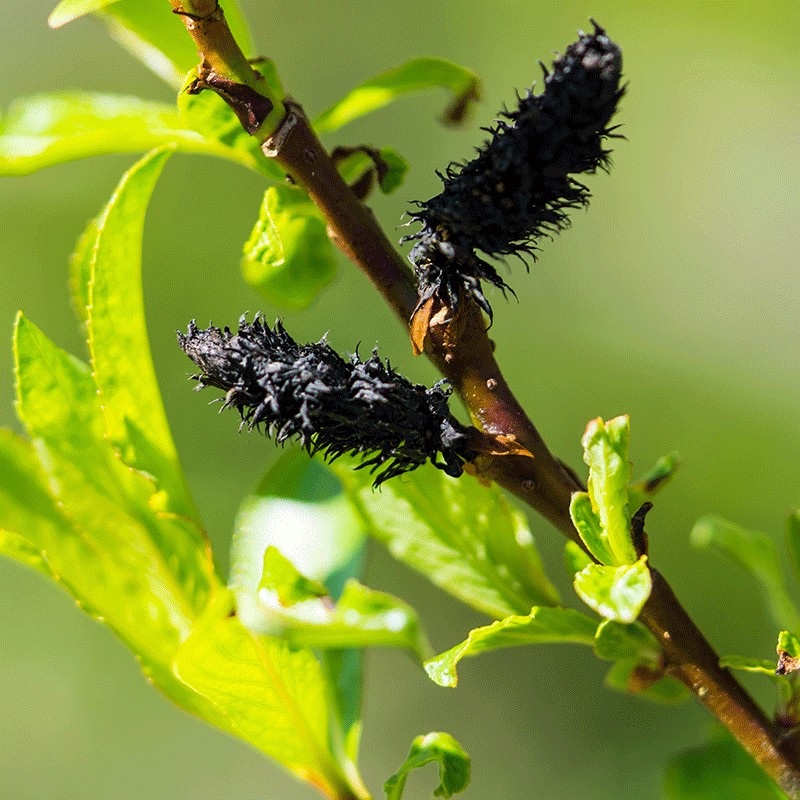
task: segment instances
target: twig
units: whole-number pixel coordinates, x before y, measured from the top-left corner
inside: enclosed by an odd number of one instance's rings
[[[480,310],[471,301],[463,303],[456,320],[437,320],[434,308],[425,321],[431,323],[427,336],[414,338],[424,341],[425,352],[461,395],[475,425],[486,432],[515,441],[531,452],[535,458],[507,455],[480,455],[473,464],[478,476],[496,482],[523,500],[572,540],[583,545],[569,517],[570,494],[583,488],[573,473],[554,457],[510,390],[495,359]],[[325,216],[332,240],[371,280],[403,323],[408,325],[418,299],[410,267],[386,237],[369,208],[359,200],[342,179],[298,104],[281,97],[284,109],[279,124],[272,113],[254,134],[263,142],[264,154],[274,160],[306,191]],[[727,669],[720,668],[718,655],[690,618],[659,571],[651,568],[654,589],[639,618],[663,645],[667,672],[684,684],[718,718],[791,799],[800,800],[800,752],[781,745],[778,729]],[[195,16],[183,18],[198,46],[204,65],[215,73],[259,90],[258,78],[235,43],[214,0],[194,0],[192,10],[177,0],[169,0],[179,13],[189,11]],[[197,24],[204,13],[214,24]],[[268,98],[277,105],[278,98]]]

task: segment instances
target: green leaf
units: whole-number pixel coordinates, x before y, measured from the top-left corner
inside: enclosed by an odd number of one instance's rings
[[[145,319],[142,283],[142,240],[146,210],[156,182],[172,150],[162,149],[147,155],[123,176],[113,196],[96,223],[97,237],[92,248],[89,269],[88,335],[94,378],[103,412],[105,432],[125,463],[153,477],[161,493],[154,500],[161,508],[200,523],[187,488],[164,410],[152,361]],[[199,532],[189,546],[209,557],[204,537]]]
[[[11,446],[12,471],[2,477],[6,498],[2,526],[20,534],[46,555],[51,571],[71,592],[86,611],[110,626],[138,656],[145,674],[177,703],[195,713],[212,714],[205,700],[189,690],[171,673],[170,660],[181,641],[188,635],[196,613],[204,607],[216,585],[212,572],[195,571],[195,563],[183,561],[184,543],[192,536],[185,520],[151,512],[152,483],[122,463],[104,437],[101,412],[94,382],[86,365],[55,347],[37,328],[20,315],[15,332],[15,347],[19,414],[34,441],[39,458],[47,472],[47,479],[39,478],[20,447]],[[33,498],[37,517],[30,526],[20,516],[19,507]],[[49,509],[42,501],[48,494],[53,501]]]
[[[665,783],[666,800],[766,800],[785,800],[785,796],[744,750],[724,729],[715,728],[710,743],[683,753],[674,758],[668,766]]]
[[[248,133],[228,104],[213,91],[204,91],[197,94],[186,91],[197,75],[194,69],[187,76],[177,100],[180,124],[184,128],[199,134],[206,140],[241,160],[247,166],[260,172],[265,176],[276,181],[285,181],[285,174],[277,165],[274,160],[264,156],[259,140]]]
[[[683,702],[691,698],[691,693],[683,684],[659,671],[655,671],[635,660],[623,660],[614,664],[606,675],[605,683],[608,687],[618,691],[660,703],[675,704]]]
[[[691,533],[691,540],[695,547],[712,550],[735,560],[758,581],[774,623],[779,629],[786,628],[800,631],[800,614],[786,591],[775,544],[766,534],[756,531],[749,531],[720,517],[710,515],[700,518],[695,524]]]
[[[336,605],[318,596],[297,602],[288,607],[282,604],[276,591],[264,587],[259,591],[257,609],[261,617],[255,622],[252,605],[248,617],[248,626],[251,631],[264,635],[278,637],[295,646],[322,649],[335,649],[376,647],[394,647],[407,650],[421,662],[431,652],[421,628],[416,612],[407,604],[388,594],[367,588],[354,579],[349,579]]]
[[[780,632],[778,640],[777,650],[788,653],[788,655],[794,658],[800,658],[800,639],[793,633],[784,630]]]
[[[179,88],[183,77],[198,61],[197,51],[180,18],[172,13],[158,0],[62,0],[51,14],[48,21],[51,27],[57,27],[90,13],[96,13],[105,23],[110,35],[160,77]],[[252,50],[249,33],[238,0],[227,0],[224,5],[226,19],[236,40],[247,54]]]
[[[676,453],[672,453],[659,459],[650,471],[628,486],[629,510],[634,514],[641,506],[670,482],[680,466],[680,456]]]
[[[267,159],[259,157],[250,149],[240,147],[238,141],[229,144],[210,133],[202,134],[187,126],[174,107],[125,96],[71,92],[38,95],[14,101],[0,121],[0,176],[25,175],[50,166],[90,156],[114,153],[142,152],[164,145],[171,145],[183,152],[209,155],[223,158],[259,172],[272,175]]]
[[[735,655],[729,655],[720,658],[720,666],[730,669],[765,674],[773,678],[781,678],[775,674],[775,661]]]
[[[339,597],[347,580],[359,572],[366,531],[342,491],[342,486],[329,469],[298,448],[287,450],[267,473],[256,490],[242,502],[236,522],[231,554],[231,586],[237,595],[237,613],[244,624],[255,628],[261,623],[262,615],[257,594],[262,575],[265,551],[272,545],[303,575],[327,585],[334,597]],[[360,727],[362,676],[361,653],[356,650],[325,650],[321,657],[333,695],[334,709],[345,751],[352,761],[356,760]]]
[[[347,782],[328,747],[328,714],[325,679],[320,664],[309,649],[295,650],[283,641],[251,635],[232,612],[232,598],[221,598],[194,626],[190,636],[179,649],[174,660],[174,671],[185,684],[214,704],[218,712],[220,727],[253,745],[332,797],[343,796]]]
[[[610,620],[605,620],[598,626],[594,644],[595,653],[601,659],[618,661],[623,660],[649,665],[655,667],[659,665],[662,657],[662,651],[657,640],[644,625],[637,622],[630,624],[624,624]]]
[[[135,650],[153,660],[167,664],[179,640],[187,635],[194,615],[207,601],[213,581],[211,574],[193,570],[182,561],[185,530],[182,522],[149,514],[147,498],[153,486],[120,462],[104,438],[96,389],[88,366],[55,347],[34,325],[20,315],[15,332],[19,413],[29,433],[42,452],[57,499],[66,514],[85,534],[91,554],[70,552],[81,537],[58,541],[46,551],[53,568],[75,585],[84,586],[89,601]],[[83,571],[88,568],[95,574],[91,581],[83,580]],[[68,561],[61,566],[60,549]]]
[[[572,521],[582,540],[594,557],[602,564],[613,564],[616,560],[610,545],[607,534],[598,515],[594,510],[590,494],[583,492],[574,492],[571,497],[570,507],[569,511]]]
[[[628,457],[630,430],[628,416],[621,416],[605,422],[599,418],[589,422],[583,437],[584,460],[590,468],[588,487],[592,504],[607,539],[607,547],[614,559],[603,563],[615,566],[635,563],[638,557],[632,541],[630,527],[631,517],[628,506],[627,486],[630,482],[631,466]]]
[[[288,559],[284,557],[276,547],[269,545],[264,554],[262,577],[258,587],[259,592],[263,590],[274,594],[281,606],[286,607],[305,601],[329,596],[327,589],[318,581],[313,581],[302,575]]]
[[[582,548],[576,542],[568,541],[565,544],[563,556],[565,569],[570,578],[574,579],[575,575],[587,566],[592,563],[592,560]]]
[[[307,307],[334,278],[337,271],[337,255],[328,235],[325,221],[313,203],[303,191],[289,186],[277,185],[269,187],[265,193],[257,222],[243,250],[242,272],[246,281],[270,302],[279,306],[297,310]]]
[[[434,58],[416,58],[376,76],[357,87],[316,119],[314,126],[318,133],[327,133],[337,130],[355,119],[380,109],[409,93],[440,87],[452,92],[453,100],[444,115],[445,122],[458,123],[464,119],[471,103],[479,98],[480,83],[475,73],[454,63]]]
[[[339,458],[331,467],[341,480],[346,492],[370,533],[385,544],[394,556],[426,576],[439,587],[482,612],[499,619],[515,614],[527,614],[534,605],[556,605],[559,600],[558,592],[546,577],[525,517],[510,506],[497,486],[485,487],[469,475],[455,480],[431,465],[421,467],[399,480],[387,481],[378,492],[372,489],[372,477],[364,470],[352,470],[352,463]]]
[[[598,623],[584,615],[572,609],[541,607],[533,609],[527,616],[511,616],[487,626],[472,630],[467,639],[455,647],[426,662],[425,669],[431,679],[441,686],[455,687],[458,681],[457,666],[461,659],[497,649],[545,643],[573,643],[593,645]]]
[[[398,800],[402,797],[408,775],[412,771],[433,762],[437,763],[439,768],[439,784],[432,794],[436,797],[448,798],[465,790],[470,780],[470,758],[457,741],[448,733],[434,732],[423,736],[416,737],[413,741],[408,757],[395,774],[388,779],[383,786],[388,800]]]
[[[119,0],[61,0],[57,6],[51,13],[48,18],[48,25],[52,28],[57,28],[83,16],[99,11],[115,2]]]
[[[353,185],[367,174],[371,172],[377,175],[379,188],[385,194],[390,194],[403,184],[409,167],[405,159],[395,150],[389,147],[378,150],[374,156],[361,149],[356,148],[345,158],[337,162],[337,169],[346,183]]]
[[[100,216],[89,222],[80,237],[70,258],[69,267],[69,277],[70,293],[74,310],[78,319],[84,326],[88,324],[90,296],[90,286],[94,256],[94,249],[98,239]]]
[[[574,586],[577,593],[589,607],[608,619],[627,624],[633,623],[650,594],[652,582],[645,555],[636,564],[613,567],[594,564],[590,564],[575,576]]]

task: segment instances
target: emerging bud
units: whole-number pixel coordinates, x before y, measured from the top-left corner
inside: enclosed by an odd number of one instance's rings
[[[607,167],[609,153],[602,141],[613,134],[608,124],[625,89],[620,87],[622,57],[619,49],[596,23],[594,33],[583,34],[554,62],[551,74],[545,70],[544,93],[534,96],[530,89],[514,111],[505,113],[489,131],[492,137],[467,164],[451,164],[442,178],[445,187],[438,196],[422,203],[411,215],[423,228],[405,239],[417,241],[410,254],[419,283],[419,307],[433,296],[454,311],[461,295],[470,296],[491,316],[491,308],[483,293],[482,280],[504,290],[509,288],[492,265],[480,258],[478,251],[496,257],[525,254],[534,256],[538,236],[556,233],[568,226],[567,211],[589,204],[589,189],[569,176]]]
[[[224,406],[237,408],[249,429],[263,425],[279,444],[295,436],[311,455],[318,451],[331,460],[345,453],[363,453],[371,455],[361,466],[377,471],[375,485],[429,461],[452,477],[463,474],[462,462],[470,460],[477,454],[470,449],[474,429],[463,427],[450,413],[448,405],[449,389],[440,382],[429,389],[409,382],[380,359],[375,351],[365,362],[355,353],[346,362],[323,340],[314,344],[298,345],[278,321],[272,329],[257,316],[250,324],[242,316],[237,333],[212,326],[202,331],[191,321],[186,334],[177,334],[181,347],[200,369],[198,389],[210,385],[225,391]]]

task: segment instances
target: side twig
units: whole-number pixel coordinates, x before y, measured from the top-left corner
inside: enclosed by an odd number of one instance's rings
[[[535,458],[510,455],[480,455],[473,464],[479,476],[496,482],[523,500],[572,540],[582,544],[568,514],[571,494],[583,488],[577,478],[552,454],[508,386],[499,367],[479,309],[471,302],[465,302],[456,319],[437,325],[433,318],[424,342],[425,352],[461,395],[475,425],[487,433],[513,440],[528,450]],[[404,325],[408,325],[418,299],[410,268],[379,226],[370,209],[357,198],[342,178],[296,102],[270,96],[270,102],[281,111],[279,123],[273,110],[253,132],[263,143],[264,155],[275,160],[298,185],[305,189],[326,218],[331,239],[367,275]],[[639,618],[662,641],[668,673],[682,682],[718,718],[791,799],[800,800],[800,752],[781,746],[778,730],[727,669],[721,668],[716,652],[690,618],[663,577],[653,568],[653,591]],[[260,91],[262,85],[228,30],[216,0],[169,0],[199,47],[203,68],[224,79]],[[241,93],[231,101],[229,92],[219,92],[242,119]]]

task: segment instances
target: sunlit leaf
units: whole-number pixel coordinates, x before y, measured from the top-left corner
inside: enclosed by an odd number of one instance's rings
[[[157,0],[62,0],[51,14],[48,21],[51,27],[58,27],[87,14],[96,12],[114,38],[160,77],[178,88],[183,77],[198,61],[197,49],[184,28],[183,22],[177,15],[169,13],[169,8]],[[238,0],[227,0],[224,4],[225,16],[237,42],[247,54],[251,53],[250,35]]]
[[[628,624],[635,620],[649,596],[652,586],[652,582],[645,556],[633,564],[615,567],[592,564],[587,566],[575,576],[574,586],[577,593],[586,604],[602,616],[615,621]]]
[[[439,785],[434,789],[433,796],[448,798],[465,790],[470,780],[470,758],[457,741],[449,733],[435,732],[423,736],[419,736],[414,739],[408,756],[397,772],[388,779],[383,786],[388,800],[398,800],[402,797],[408,775],[413,770],[434,762],[439,765]]]
[[[272,158],[266,158],[262,152],[260,141],[247,132],[229,105],[213,91],[205,91],[198,93],[191,93],[186,90],[195,77],[195,72],[191,71],[188,76],[181,91],[178,95],[178,107],[180,124],[185,129],[196,132],[216,147],[221,148],[249,167],[276,181],[284,181],[285,175]]]
[[[237,596],[237,613],[242,621],[255,629],[263,621],[257,594],[262,577],[265,552],[272,546],[291,562],[294,568],[305,577],[324,583],[335,598],[339,597],[347,580],[359,573],[366,533],[361,521],[344,495],[338,479],[324,466],[299,449],[286,451],[264,477],[257,489],[242,502],[236,522],[231,554],[231,585]],[[336,713],[348,756],[356,761],[360,725],[362,676],[361,654],[356,650],[326,650],[320,655],[331,686]]]
[[[57,505],[56,513],[45,510],[47,525],[18,532],[46,553],[51,570],[70,590],[87,611],[110,626],[136,653],[146,674],[177,703],[197,712],[206,702],[188,691],[173,675],[169,665],[175,649],[188,634],[196,612],[206,604],[214,577],[194,573],[192,564],[183,562],[181,548],[186,535],[183,521],[158,517],[149,512],[147,497],[153,488],[146,479],[121,463],[103,436],[102,419],[95,387],[88,366],[55,347],[35,326],[20,316],[15,333],[19,411],[47,471],[46,491],[52,494]],[[35,480],[31,468],[26,468],[28,479]],[[69,524],[57,524],[62,514]]]
[[[605,683],[609,688],[638,697],[666,704],[677,704],[689,700],[692,696],[690,691],[683,684],[659,671],[652,670],[634,659],[618,661],[614,664],[606,675]]]
[[[233,600],[221,598],[198,622],[175,656],[174,669],[183,682],[216,706],[221,718],[216,723],[232,734],[250,743],[305,779],[311,781],[332,797],[343,796],[348,784],[328,747],[328,713],[325,681],[320,664],[309,649],[296,650],[279,640],[255,636],[246,630],[237,617],[230,615]]]
[[[197,521],[197,514],[185,483],[163,406],[151,356],[145,319],[142,283],[142,242],[145,213],[156,182],[172,150],[166,149],[147,155],[123,176],[113,197],[96,222],[97,236],[90,255],[88,317],[87,326],[94,378],[99,394],[106,435],[119,450],[125,463],[154,477],[162,494],[157,499],[162,508]],[[203,537],[198,533],[193,546],[202,551],[207,548]]]
[[[597,623],[585,615],[571,609],[542,607],[533,609],[528,616],[511,616],[487,626],[472,630],[464,642],[426,662],[425,669],[432,680],[442,686],[455,687],[458,681],[457,666],[461,659],[497,649],[545,643],[576,643],[592,646],[596,635]]]
[[[321,582],[309,579],[302,575],[290,561],[280,553],[276,547],[270,545],[264,553],[262,577],[257,591],[266,591],[273,595],[280,605],[285,608],[305,601],[329,596],[328,591]]]
[[[337,255],[327,233],[326,222],[312,201],[299,189],[283,185],[270,186],[265,193],[258,220],[243,250],[242,270],[245,280],[273,304],[292,309],[306,308],[334,278],[337,271]]]
[[[575,574],[579,572],[593,562],[586,552],[576,543],[572,541],[566,541],[564,549],[563,558],[565,568],[570,579],[574,579]]]
[[[569,511],[572,521],[582,540],[594,557],[602,564],[614,564],[616,559],[609,542],[607,533],[603,527],[600,519],[594,508],[589,494],[584,492],[574,492],[571,497],[570,507]]]
[[[453,99],[444,116],[445,122],[458,123],[464,119],[471,103],[479,98],[480,86],[478,78],[472,71],[448,61],[432,58],[416,58],[378,75],[354,89],[315,120],[314,127],[320,134],[337,130],[355,119],[375,111],[410,93],[441,87],[452,93]]]
[[[381,193],[390,194],[403,184],[409,167],[405,159],[395,150],[387,147],[376,151],[372,154],[365,152],[363,148],[354,148],[352,153],[337,162],[337,168],[347,184],[352,185],[356,183],[368,173],[373,173],[376,177]]]
[[[695,524],[691,533],[692,543],[697,547],[711,550],[727,556],[738,563],[758,581],[776,627],[800,630],[800,614],[786,591],[775,544],[766,534],[756,531],[749,531],[720,517],[710,515],[700,518]]]
[[[628,456],[630,434],[629,419],[626,415],[605,422],[598,418],[589,423],[583,436],[584,460],[590,469],[588,488],[592,506],[598,517],[607,541],[607,548],[614,560],[603,562],[615,566],[634,563],[638,557],[632,541],[630,527],[631,517],[628,505],[627,487],[630,481],[631,467]]]
[[[429,464],[399,479],[387,481],[378,492],[372,489],[372,478],[366,470],[354,470],[340,458],[331,466],[341,480],[347,493],[371,534],[384,543],[395,557],[427,576],[431,581],[464,602],[491,616],[501,619],[514,614],[527,614],[534,605],[556,605],[559,599],[557,591],[546,577],[525,516],[510,506],[497,486],[485,487],[468,475],[455,480]]]
[[[171,145],[183,152],[210,155],[223,158],[263,173],[267,160],[256,156],[252,151],[227,144],[214,136],[204,135],[187,126],[173,106],[117,95],[66,92],[56,94],[38,95],[15,101],[0,120],[0,176],[28,174],[50,166],[95,155],[142,152],[164,145]]]
[[[680,456],[676,453],[672,453],[659,459],[653,468],[628,486],[629,509],[632,514],[637,510],[648,500],[668,484],[672,479],[680,466]]]
[[[612,620],[605,620],[598,626],[594,644],[595,653],[602,659],[611,660],[630,660],[655,666],[660,662],[662,651],[656,638],[640,623],[623,624]]]
[[[48,18],[48,23],[51,28],[58,28],[72,21],[88,14],[96,12],[113,3],[118,2],[118,0],[61,0],[57,6],[51,13]]]
[[[335,649],[377,647],[393,647],[408,650],[419,662],[429,655],[430,649],[421,628],[416,612],[407,604],[388,594],[367,588],[353,578],[346,583],[340,599],[334,603],[328,598],[312,597],[296,602],[288,607],[281,603],[277,591],[263,586],[259,591],[257,609],[261,614],[256,625],[253,612],[248,615],[250,629],[262,635],[279,637],[293,645],[325,649]]]
[[[711,742],[678,755],[670,763],[667,770],[665,784],[665,800],[768,800],[785,800],[785,796],[735,740],[723,729],[715,728]]]

